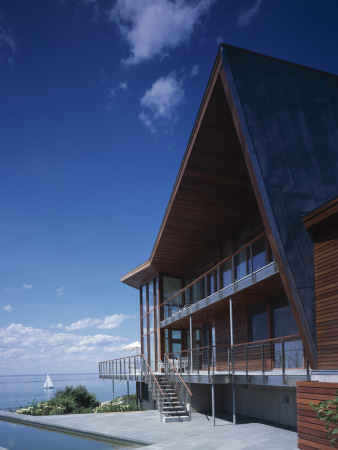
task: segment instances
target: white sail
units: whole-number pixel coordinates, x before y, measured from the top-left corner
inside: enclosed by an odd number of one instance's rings
[[[44,384],[44,389],[50,389],[54,388],[52,381],[49,375],[47,375],[46,380]]]

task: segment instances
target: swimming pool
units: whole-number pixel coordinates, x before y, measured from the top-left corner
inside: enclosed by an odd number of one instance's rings
[[[61,450],[105,450],[131,448],[140,448],[140,445],[128,444],[122,444],[116,441],[106,442],[77,437],[57,432],[44,430],[39,428],[11,423],[0,419],[0,446],[7,450]]]

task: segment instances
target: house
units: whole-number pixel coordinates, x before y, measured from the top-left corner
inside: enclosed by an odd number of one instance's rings
[[[142,357],[100,362],[100,376],[104,378],[135,379],[138,393],[144,405],[156,404],[163,417],[191,415],[191,411],[232,411],[235,422],[237,413],[286,425],[297,426],[296,382],[338,382],[338,287],[337,248],[338,140],[338,77],[315,70],[227,45],[221,44],[161,226],[149,259],[122,277],[122,282],[139,290]]]

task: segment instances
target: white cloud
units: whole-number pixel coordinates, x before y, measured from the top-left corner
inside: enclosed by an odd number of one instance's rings
[[[155,130],[157,125],[169,124],[171,122],[176,120],[176,108],[184,100],[184,91],[182,87],[182,81],[176,79],[175,74],[170,74],[166,77],[162,77],[155,81],[151,87],[152,88],[147,89],[140,101],[142,111],[139,116],[139,118],[153,133]]]
[[[22,285],[22,289],[25,290],[32,289],[33,286],[28,284],[23,283]]]
[[[117,85],[109,90],[109,96],[107,108],[109,110],[111,109],[113,101],[113,98],[120,92],[128,92],[128,85],[127,81],[122,81],[124,82],[121,82]]]
[[[190,2],[183,0],[117,0],[109,15],[109,19],[116,24],[122,36],[129,46],[130,56],[123,61],[128,65],[134,65],[158,56],[164,56],[166,52],[175,48],[181,44],[188,42],[197,25],[199,24],[202,17],[210,8],[215,0],[197,0]]]
[[[114,97],[119,91],[123,91],[127,92],[128,90],[128,88],[127,81],[123,81],[125,82],[120,82],[118,85],[113,88],[110,89],[110,96]]]
[[[10,312],[14,309],[13,308],[9,303],[7,306],[6,304],[3,308],[3,310],[7,311],[5,312]]]
[[[12,29],[5,24],[5,21],[3,17],[0,12],[0,46],[3,46],[8,48],[12,53],[16,53],[16,44],[14,38]]]
[[[123,321],[129,317],[124,314],[114,314],[105,317],[102,319],[91,318],[87,318],[81,319],[73,323],[68,326],[63,327],[68,331],[73,331],[87,328],[91,327],[95,327],[99,329],[110,329],[118,327]],[[61,323],[56,327],[60,327]]]
[[[238,25],[242,27],[247,26],[250,24],[254,16],[258,13],[259,9],[262,4],[263,0],[257,0],[255,4],[250,8],[249,9],[240,11],[238,15],[238,19],[237,21]]]
[[[113,347],[113,344],[117,342],[125,342],[126,338],[104,334],[90,335],[79,335],[72,333],[64,333],[53,332],[44,329],[27,326],[19,323],[10,325],[6,328],[0,328],[0,366],[5,366],[4,360],[13,359],[18,359],[28,361],[34,361],[53,360],[61,362],[71,354],[86,354],[95,352],[95,357],[92,361],[97,363],[100,359],[109,357],[112,355],[105,355],[105,352],[111,352],[113,348],[120,351],[121,347]]]
[[[62,286],[56,289],[56,291],[58,296],[62,296],[64,293],[64,286]]]
[[[198,65],[194,65],[189,74],[189,77],[193,77],[198,75],[199,73],[199,67]]]

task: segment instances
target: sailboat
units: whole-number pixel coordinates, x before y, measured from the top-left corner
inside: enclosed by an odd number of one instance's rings
[[[53,383],[49,375],[47,375],[44,385],[44,389],[52,389],[54,388]]]

